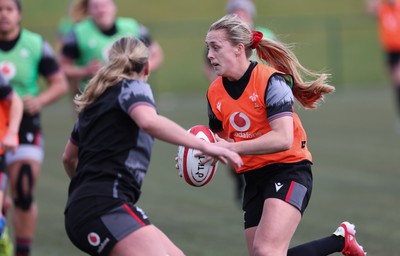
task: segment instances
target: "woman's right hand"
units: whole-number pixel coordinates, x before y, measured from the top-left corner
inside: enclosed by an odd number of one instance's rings
[[[206,147],[203,151],[198,153],[197,156],[206,155],[207,157],[203,160],[202,164],[209,162],[209,161],[213,161],[213,166],[218,161],[220,161],[225,164],[234,165],[239,168],[243,165],[243,162],[239,154],[235,152],[212,143],[207,143]],[[175,157],[175,168],[179,171],[178,158],[179,157]],[[180,171],[178,176],[182,177],[182,173]]]
[[[0,144],[0,149],[2,149],[5,151],[10,151],[14,153],[19,144],[18,135],[19,134],[15,134],[8,132],[3,139],[2,143],[1,141]]]

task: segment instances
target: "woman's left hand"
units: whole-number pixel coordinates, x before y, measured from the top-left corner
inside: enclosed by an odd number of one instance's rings
[[[25,96],[23,99],[24,108],[24,112],[29,113],[27,114],[33,115],[39,113],[42,108],[41,104],[38,99],[38,98],[30,96]]]
[[[215,142],[217,145],[231,150],[231,142],[235,142],[231,139],[226,140],[222,138],[216,134],[215,133],[216,142]]]

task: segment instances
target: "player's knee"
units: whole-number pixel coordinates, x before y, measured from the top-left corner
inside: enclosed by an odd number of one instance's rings
[[[15,189],[16,193],[14,197],[14,203],[15,207],[22,209],[23,211],[27,211],[31,208],[33,201],[33,175],[31,166],[28,164],[22,164],[20,171],[19,169],[17,180],[15,184]]]
[[[285,255],[285,247],[282,245],[278,245],[278,242],[277,244],[276,242],[277,246],[275,246],[275,243],[266,242],[266,240],[263,244],[260,240],[259,242],[255,241],[253,245],[253,255],[258,256],[264,256],[281,255]]]

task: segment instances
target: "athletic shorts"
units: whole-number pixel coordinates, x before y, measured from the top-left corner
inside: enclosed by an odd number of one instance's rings
[[[4,173],[6,172],[5,167],[6,169],[5,155],[4,153],[0,153],[0,173]]]
[[[277,164],[271,165],[255,170],[244,173],[246,184],[243,203],[244,217],[244,223],[245,229],[256,226],[258,226],[263,211],[264,201],[269,198],[275,198],[280,199],[292,205],[299,210],[301,214],[303,214],[307,206],[311,196],[313,181],[311,167],[312,163],[308,161],[303,161],[298,163],[282,164]]]
[[[143,227],[152,224],[142,209],[132,204],[110,198],[89,198],[70,203],[65,212],[65,226],[68,237],[74,245],[82,251],[90,255],[108,255],[117,242],[121,240],[133,232]]]
[[[396,66],[400,64],[400,52],[387,52],[387,62],[390,68],[392,69],[396,67]]]
[[[40,128],[40,118],[39,114],[32,116],[24,114],[21,123],[19,131],[19,145],[14,153],[9,151],[6,154],[6,163],[7,165],[16,161],[26,159],[30,159],[42,163],[44,156],[44,144],[43,139]]]
[[[7,187],[7,179],[6,170],[5,155],[2,153],[0,153],[0,191],[5,191]]]

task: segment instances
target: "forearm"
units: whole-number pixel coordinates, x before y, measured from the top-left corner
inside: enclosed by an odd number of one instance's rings
[[[294,136],[293,117],[287,116],[276,119],[269,123],[271,129],[270,131],[255,139],[252,139],[235,143],[231,143],[230,147],[234,151],[240,154],[244,155],[269,154],[281,152],[290,149],[292,145]]]
[[[93,76],[93,72],[89,70],[88,66],[79,66],[75,65],[74,60],[61,55],[60,60],[60,64],[62,68],[63,71],[69,79],[79,80],[89,78]]]
[[[77,163],[77,161],[63,161],[63,163],[64,169],[67,174],[69,178],[72,178],[76,171]]]
[[[141,128],[143,129],[154,137],[163,141],[177,145],[182,145],[186,147],[195,148],[201,150],[204,148],[204,141],[196,139],[193,135],[188,132],[183,128],[171,120],[163,116],[157,115],[156,118],[152,119],[146,126]]]
[[[70,178],[72,178],[75,174],[79,159],[78,156],[78,146],[75,145],[69,140],[66,145],[62,156],[62,160],[64,168],[65,171]]]
[[[64,67],[63,65],[63,69],[68,78],[71,79],[77,80],[89,78],[92,76],[92,73],[88,71],[88,69],[84,66],[65,65]]]
[[[37,99],[41,107],[43,107],[47,106],[56,101],[65,95],[68,91],[68,86],[64,73],[61,72],[61,71],[56,74],[52,75],[52,77],[48,79],[48,88],[37,96]]]
[[[14,94],[13,92],[12,98],[10,112],[10,118],[8,128],[8,133],[13,134],[18,134],[18,132],[23,113],[23,105],[22,101],[15,92]]]
[[[271,154],[281,152],[289,149],[292,142],[291,138],[278,133],[273,131],[272,131],[256,139],[249,140],[232,143],[230,143],[228,148],[242,155],[250,155]]]

